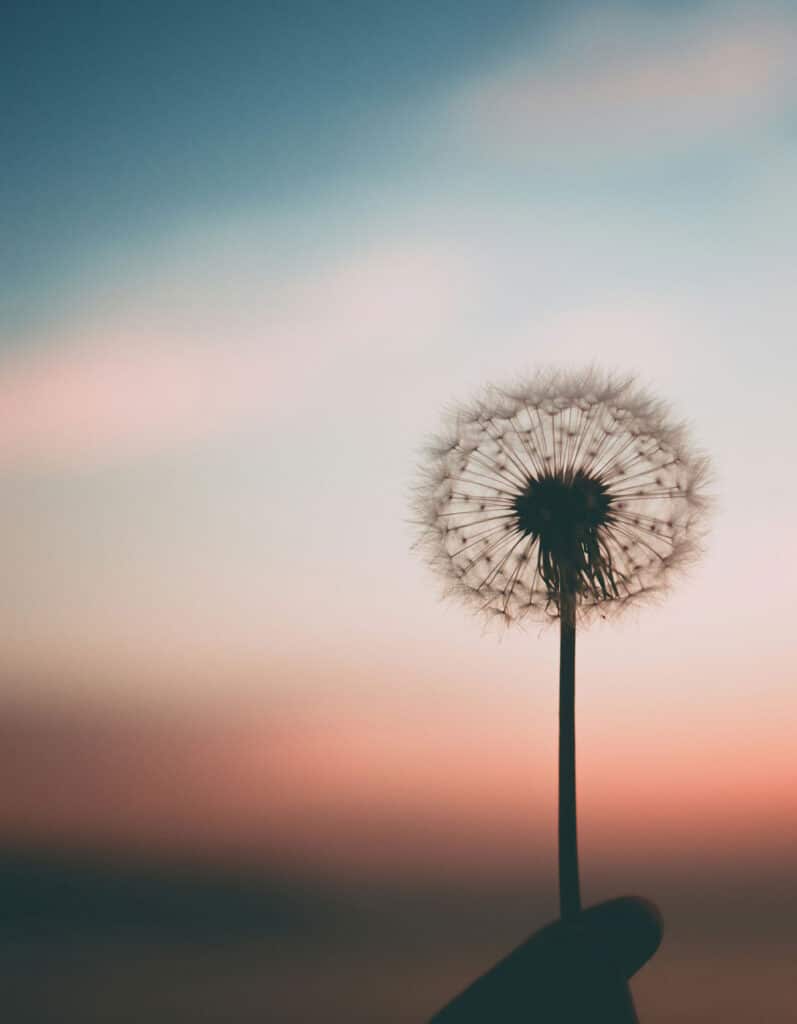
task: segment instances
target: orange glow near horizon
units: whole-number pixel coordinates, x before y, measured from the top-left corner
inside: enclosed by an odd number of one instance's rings
[[[329,706],[198,714],[187,722],[102,715],[90,719],[38,710],[6,721],[19,740],[5,751],[7,784],[0,798],[0,829],[7,840],[37,840],[178,853],[304,865],[308,868],[410,873],[417,870],[477,872],[519,868],[530,858],[552,862],[555,839],[555,715],[548,715],[544,725],[507,712],[471,707],[447,714],[443,723],[428,716],[417,698],[411,708],[349,707],[336,711]],[[688,734],[624,737],[623,730],[583,718],[578,751],[579,818],[584,856],[593,864],[611,864],[616,858],[686,864],[711,857],[717,862],[782,856],[796,838],[797,801],[790,781],[791,745],[785,730],[761,747],[753,733],[729,751],[737,736],[712,734],[704,744]]]

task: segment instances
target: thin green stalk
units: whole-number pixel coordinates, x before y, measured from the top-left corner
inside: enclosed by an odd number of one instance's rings
[[[580,913],[581,907],[577,844],[575,747],[575,658],[576,602],[572,591],[564,590],[560,600],[560,683],[559,740],[558,848],[559,868],[560,910],[562,919],[569,919]]]

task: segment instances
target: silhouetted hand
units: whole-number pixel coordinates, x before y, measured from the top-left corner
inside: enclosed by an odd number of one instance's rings
[[[627,980],[654,954],[660,943],[662,934],[661,915],[653,904],[636,897],[624,897],[605,902],[583,911],[570,922],[556,921],[540,930],[480,978],[432,1018],[431,1024],[567,1024],[590,1022],[597,1024],[631,1024],[637,1020]]]

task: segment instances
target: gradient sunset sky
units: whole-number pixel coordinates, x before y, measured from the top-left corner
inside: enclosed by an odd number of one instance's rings
[[[459,607],[440,602],[437,583],[413,552],[408,500],[419,450],[447,403],[541,365],[627,369],[670,402],[714,463],[717,506],[706,557],[661,605],[591,629],[579,639],[579,793],[584,858],[783,858],[797,839],[795,786],[794,443],[797,228],[797,13],[790,3],[146,3],[20,5],[3,29],[3,146],[0,302],[0,514],[5,587],[0,602],[4,753],[16,782],[1,795],[2,830],[11,836],[270,852],[364,871],[457,861],[467,871],[492,859],[521,862],[532,848],[549,858],[554,838],[557,636],[535,625],[497,637]]]

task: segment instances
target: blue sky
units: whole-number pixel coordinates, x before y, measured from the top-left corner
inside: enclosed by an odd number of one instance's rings
[[[42,294],[63,291],[129,246],[147,249],[184,223],[254,203],[267,211],[352,191],[387,163],[402,160],[403,119],[505,44],[519,21],[545,24],[548,15],[522,4],[411,4],[236,3],[17,5],[4,30],[3,91],[11,100],[4,112],[3,219],[16,242],[3,269],[4,301],[19,318],[40,314]]]
[[[761,17],[734,5],[448,4],[229,4],[146,4],[18,6],[4,33],[4,93],[13,99],[4,112],[6,151],[2,201],[3,219],[15,244],[7,249],[3,269],[3,304],[12,327],[40,317],[48,306],[71,299],[76,288],[94,285],[133,251],[145,262],[178,231],[252,208],[299,233],[327,219],[374,216],[367,199],[377,192],[387,207],[412,206],[420,202],[483,204],[486,190],[504,193],[505,203],[622,204],[705,218],[723,218],[723,202],[739,201],[734,186],[760,162],[761,146],[791,136],[793,102],[778,104],[777,80],[769,96],[773,109],[742,111],[741,128],[752,146],[741,145],[727,110],[711,108],[717,88],[702,102],[695,82],[697,117],[690,126],[690,102],[652,107],[659,124],[644,123],[644,106],[608,120],[599,113],[586,132],[586,149],[543,126],[524,140],[524,160],[498,160],[467,143],[467,129],[450,138],[443,109],[453,93],[504,68],[531,68],[555,90],[566,76],[583,77],[588,68],[671,60],[674,75],[694,73],[702,45],[736,32],[777,32],[789,15],[764,4]],[[564,117],[564,130],[587,128],[576,97]]]

